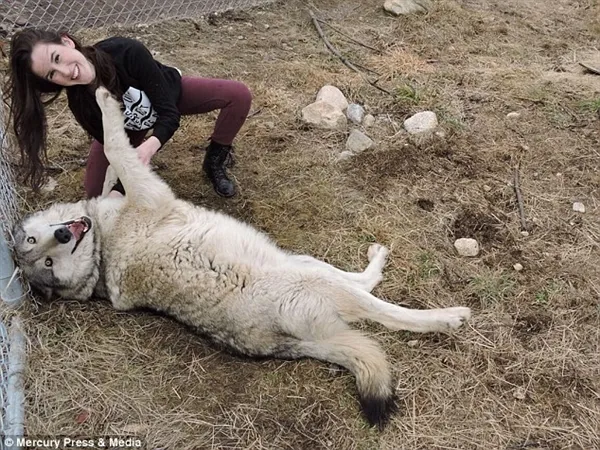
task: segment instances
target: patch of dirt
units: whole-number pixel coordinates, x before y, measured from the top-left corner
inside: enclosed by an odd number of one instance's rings
[[[515,328],[521,335],[523,339],[527,339],[531,337],[531,335],[546,332],[550,326],[552,319],[550,315],[539,314],[532,315],[526,315],[517,317],[516,320]]]
[[[507,238],[506,226],[494,216],[466,208],[457,212],[452,227],[452,236],[454,239],[467,238],[472,238],[483,244],[498,243],[503,243]]]

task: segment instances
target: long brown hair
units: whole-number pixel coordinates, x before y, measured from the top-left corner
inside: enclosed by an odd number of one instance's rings
[[[31,56],[34,46],[39,43],[54,44],[62,44],[62,37],[68,37],[75,43],[75,49],[81,52],[96,68],[96,79],[93,86],[73,86],[66,89],[73,90],[73,95],[69,95],[69,105],[75,117],[84,129],[88,130],[89,108],[96,104],[77,100],[99,85],[104,85],[114,94],[120,96],[120,88],[114,63],[108,54],[92,46],[83,47],[75,38],[67,33],[33,28],[29,28],[16,33],[11,40],[9,79],[5,93],[5,100],[9,105],[15,134],[20,151],[23,181],[30,184],[34,191],[38,191],[45,180],[45,170],[47,134],[47,121],[45,107],[57,99],[64,87],[37,76],[31,70],[32,63]]]

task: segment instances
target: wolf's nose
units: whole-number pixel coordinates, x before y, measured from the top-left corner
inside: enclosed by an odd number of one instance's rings
[[[57,241],[62,244],[68,243],[71,239],[72,234],[67,227],[62,227],[56,230],[55,229],[54,235]]]

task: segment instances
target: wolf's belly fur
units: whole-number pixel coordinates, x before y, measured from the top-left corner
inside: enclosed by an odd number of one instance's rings
[[[240,351],[249,351],[246,341],[257,339],[247,336],[248,331],[278,333],[275,323],[263,320],[273,318],[269,306],[270,295],[261,282],[269,272],[281,269],[286,263],[286,253],[274,245],[266,235],[218,213],[196,208],[190,211],[189,207],[184,211],[173,210],[165,220],[156,222],[150,229],[146,224],[153,222],[147,218],[131,217],[124,211],[103,248],[106,287],[109,298],[116,308],[123,309],[146,307],[161,311]],[[245,316],[243,321],[238,320],[240,315]],[[240,328],[239,323],[244,323],[244,329]]]

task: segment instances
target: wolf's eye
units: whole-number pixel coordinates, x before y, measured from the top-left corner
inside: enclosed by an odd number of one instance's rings
[[[27,240],[27,242],[31,244],[35,244],[36,243],[36,239],[33,237],[28,237]]]
[[[53,264],[53,262],[51,258],[49,257],[47,257],[45,261],[45,266],[47,267],[51,267]]]

